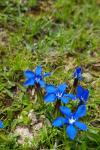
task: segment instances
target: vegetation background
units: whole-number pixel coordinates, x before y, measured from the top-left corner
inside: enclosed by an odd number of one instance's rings
[[[0,150],[40,150],[44,149],[63,150],[100,150],[100,0],[4,0],[0,0],[0,118],[4,123],[4,129],[0,130]],[[84,119],[89,128],[88,132],[80,132],[75,140],[76,141],[70,141],[63,131],[63,129],[59,130],[51,126],[52,116],[52,104],[44,105],[42,106],[36,102],[36,98],[33,90],[29,89],[26,90],[22,85],[24,81],[23,70],[28,69],[33,70],[39,64],[43,66],[44,71],[49,71],[54,73],[47,81],[55,84],[55,85],[61,82],[66,82],[72,84],[73,80],[72,77],[72,73],[76,66],[82,66],[84,73],[83,72],[84,80],[81,84],[90,90],[90,97],[87,104],[87,115]]]

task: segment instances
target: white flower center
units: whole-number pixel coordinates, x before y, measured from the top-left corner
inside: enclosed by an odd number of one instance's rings
[[[60,98],[62,97],[62,93],[57,93],[56,96]]]
[[[81,95],[81,100],[85,100],[84,99]]]
[[[77,120],[75,119],[73,119],[73,117],[69,119],[69,123],[72,124]]]
[[[41,81],[40,80],[40,78],[36,77],[35,80],[37,82]]]

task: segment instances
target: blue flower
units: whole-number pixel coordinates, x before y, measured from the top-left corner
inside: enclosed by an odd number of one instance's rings
[[[84,104],[85,104],[89,96],[89,90],[88,89],[84,89],[83,87],[79,85],[76,90],[76,97],[80,99],[80,101],[84,102]]]
[[[77,120],[82,117],[86,114],[86,109],[85,105],[81,105],[81,107],[80,105],[75,113],[72,113],[70,109],[64,106],[60,106],[60,109],[62,113],[67,117],[63,118],[65,117],[58,117],[57,119],[53,120],[55,121],[51,124],[56,127],[60,127],[64,125],[68,126],[66,128],[66,135],[67,133],[69,137],[71,140],[75,140],[74,139],[76,135],[77,131],[75,127],[75,126],[81,130],[87,130],[87,126],[83,123]]]
[[[3,128],[3,123],[0,119],[0,129]]]
[[[75,70],[73,75],[75,79],[82,80],[83,76],[82,78],[82,68],[81,67],[77,67]]]
[[[50,76],[50,73],[46,73],[42,74],[42,67],[41,66],[37,66],[35,70],[35,72],[29,71],[31,70],[26,70],[24,73],[24,74],[27,79],[24,83],[23,85],[26,86],[34,86],[35,84],[39,84],[41,88],[42,87],[45,87],[45,83],[43,79],[45,78],[43,77]]]
[[[67,85],[65,83],[63,84],[59,84],[57,88],[53,85],[50,85],[46,86],[46,91],[47,93],[44,98],[45,102],[53,102],[57,100],[62,100],[62,102],[66,104],[66,102],[67,104],[69,100],[72,99],[74,100],[76,97],[72,94],[68,94],[66,93],[66,89]]]

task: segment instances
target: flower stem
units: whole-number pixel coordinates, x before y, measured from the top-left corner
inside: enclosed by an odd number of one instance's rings
[[[35,87],[35,92],[37,95],[37,99],[40,105],[43,105],[43,94],[42,89],[41,89],[39,84],[36,84]]]
[[[72,93],[75,94],[76,90],[77,87],[79,82],[77,81],[80,81],[76,78],[75,77],[73,84],[73,86],[71,90]]]
[[[44,104],[43,99],[43,94],[42,89],[38,89],[40,90],[37,92],[37,99],[40,105],[43,105]]]
[[[55,118],[59,115],[60,111],[59,112],[59,108],[61,105],[61,101],[59,100],[57,100],[55,104],[54,112],[55,116]]]

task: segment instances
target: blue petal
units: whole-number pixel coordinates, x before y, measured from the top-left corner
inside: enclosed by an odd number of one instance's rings
[[[82,87],[79,85],[76,90],[76,96],[77,98],[81,98],[81,96],[82,96],[84,91],[83,87]]]
[[[51,75],[51,73],[44,73],[43,78]]]
[[[72,114],[70,109],[64,106],[60,106],[60,109],[63,114],[69,117],[72,115],[70,114]]]
[[[75,127],[73,125],[69,125],[66,129],[66,132],[71,140],[74,140],[75,137],[77,132],[76,131]]]
[[[76,100],[76,96],[73,94],[64,94],[65,96],[70,98],[71,99]]]
[[[62,117],[57,117],[59,118],[55,119],[53,123],[51,124],[56,127],[60,127],[66,123],[66,119]]]
[[[89,96],[89,90],[87,89],[85,90],[84,91],[83,98],[86,102]]]
[[[82,106],[79,106],[74,116],[77,120],[79,118],[85,116],[86,112],[86,106],[84,105],[80,105]]]
[[[45,102],[53,102],[57,99],[56,98],[55,94],[47,94],[44,98]]]
[[[77,67],[76,70],[77,74],[82,73],[82,68],[81,67]]]
[[[65,97],[61,97],[62,102],[66,104],[67,103],[69,102],[69,98]]]
[[[80,129],[83,130],[87,130],[88,129],[86,125],[84,123],[77,121],[76,123],[75,121],[75,125]]]
[[[66,89],[67,85],[65,83],[63,84],[58,85],[58,90],[63,93]]]
[[[49,93],[54,93],[56,91],[56,87],[53,86],[55,85],[47,85],[46,88],[46,92]]]
[[[3,123],[0,119],[0,128],[3,128]]]
[[[35,70],[36,75],[41,75],[42,73],[42,67],[41,66],[37,66],[37,68]]]
[[[39,81],[40,87],[45,87],[45,82],[42,80]]]
[[[27,70],[24,72],[24,76],[27,78],[34,78],[35,76],[34,72],[30,71],[31,70]]]
[[[74,78],[76,78],[80,80],[82,80],[82,68],[81,67],[77,67],[74,72]]]
[[[22,84],[25,86],[33,86],[34,84],[34,79],[31,78],[27,80]]]

